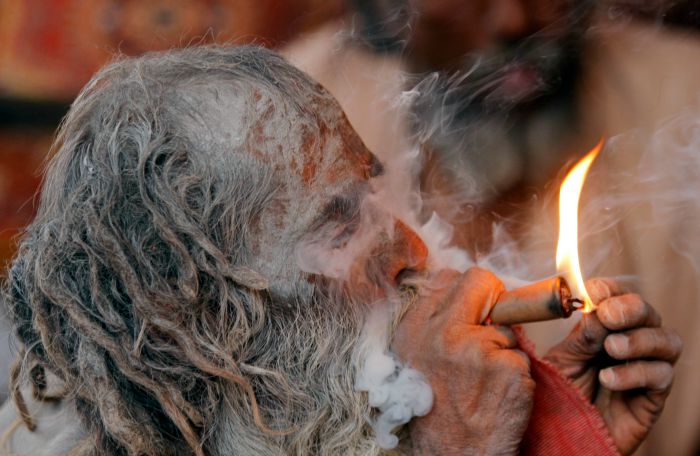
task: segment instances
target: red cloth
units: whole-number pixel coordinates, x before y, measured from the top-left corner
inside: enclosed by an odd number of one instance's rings
[[[553,456],[567,455],[586,456],[620,456],[616,447],[599,412],[580,392],[571,382],[560,374],[554,366],[536,356],[533,344],[525,336],[522,330],[517,331],[521,349],[531,358],[531,374],[536,384],[534,396],[534,404],[530,422],[525,434],[521,449],[522,455]]]

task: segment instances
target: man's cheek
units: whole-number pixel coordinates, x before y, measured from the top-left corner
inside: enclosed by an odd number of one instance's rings
[[[393,270],[400,268],[392,259],[388,252],[386,237],[382,237],[377,244],[354,257],[348,272],[347,281],[350,291],[355,297],[359,297],[368,302],[383,299],[396,291],[396,284],[389,279]]]
[[[364,281],[363,265],[366,261],[368,248],[366,239],[362,239],[357,233],[349,235],[347,240],[342,238],[345,227],[338,224],[334,224],[320,228],[307,236],[298,243],[295,250],[296,260],[301,270],[309,273],[318,274],[337,280],[349,282],[353,281],[360,282]]]

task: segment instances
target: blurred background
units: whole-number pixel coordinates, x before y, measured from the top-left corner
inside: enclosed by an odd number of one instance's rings
[[[41,167],[49,149],[54,131],[75,95],[97,69],[118,54],[137,55],[144,52],[202,43],[256,43],[278,49],[328,22],[347,14],[358,4],[391,3],[383,0],[217,0],[0,0],[0,263],[5,264],[14,251],[13,237],[33,216],[35,194],[39,185]],[[617,6],[635,17],[673,27],[700,31],[700,1],[638,0],[618,0]]]
[[[54,130],[78,91],[98,68],[118,54],[135,55],[152,50],[159,50],[199,43],[255,43],[276,47],[342,13],[342,0],[3,0],[0,4],[0,260],[4,264],[13,254],[13,237],[32,217],[34,209],[33,198],[40,181],[40,169],[50,145]]]
[[[96,70],[117,55],[137,55],[145,52],[206,43],[255,43],[284,51],[330,89],[348,112],[350,119],[370,148],[381,155],[383,137],[373,143],[371,128],[381,125],[363,112],[368,106],[359,107],[353,115],[353,103],[363,103],[372,96],[370,91],[364,98],[351,90],[344,99],[342,84],[352,77],[351,68],[343,69],[333,76],[313,58],[306,58],[304,52],[317,46],[311,42],[319,38],[332,48],[331,39],[341,30],[375,52],[386,55],[396,53],[393,31],[382,28],[396,25],[396,16],[384,18],[383,14],[406,2],[399,0],[0,0],[0,261],[4,269],[14,252],[16,236],[33,217],[42,168],[47,157],[55,130],[76,94]],[[605,4],[605,21],[623,24],[630,22],[690,38],[681,46],[691,48],[684,56],[696,56],[700,45],[700,0],[619,0],[600,2],[585,0],[579,3]],[[6,349],[10,336],[0,314],[0,402],[4,397],[11,352]],[[436,0],[425,5],[460,5],[477,15],[490,3],[478,0]],[[511,28],[503,40],[509,43],[533,31],[523,29],[516,32]],[[463,46],[453,45],[455,55],[478,48],[479,42]],[[357,60],[367,74],[375,70],[372,60]],[[509,189],[504,183],[503,200],[516,207],[517,200],[507,200]],[[681,98],[698,97],[699,92],[685,92],[678,88]],[[675,62],[679,68],[700,62],[687,59]],[[419,62],[412,69],[419,72],[434,69]],[[700,431],[689,429],[685,440],[690,442]],[[682,451],[664,454],[694,454],[688,443]],[[561,161],[553,160],[552,167],[558,169],[567,157],[562,155]],[[548,2],[529,0],[518,3],[527,6]],[[655,449],[667,449],[673,435]],[[697,417],[699,410],[688,410],[685,416]],[[618,130],[637,127],[641,124],[629,123]],[[670,55],[663,46],[658,53],[661,57]],[[509,182],[516,194],[521,194],[521,188]],[[446,62],[428,62],[437,69]],[[357,10],[363,10],[362,21],[355,16]],[[527,185],[539,185],[543,182],[521,181]],[[487,214],[496,213],[493,207],[487,206]],[[344,64],[354,65],[355,60],[347,59]],[[619,119],[614,110],[609,118]],[[691,396],[679,396],[680,403]],[[510,0],[498,0],[499,4],[507,4]],[[630,54],[625,47],[620,55]],[[698,384],[687,382],[688,389]],[[381,77],[372,73],[371,80]],[[568,0],[552,0],[552,4]],[[325,62],[334,71],[333,63]],[[651,450],[647,454],[662,454]]]

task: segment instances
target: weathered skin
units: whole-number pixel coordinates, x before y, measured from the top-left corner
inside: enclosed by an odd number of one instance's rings
[[[599,304],[596,312],[585,316],[566,339],[550,350],[546,357],[583,392],[599,409],[618,448],[622,454],[631,454],[642,442],[661,413],[673,382],[674,372],[673,366],[681,354],[682,344],[680,337],[673,329],[661,327],[661,319],[656,310],[638,295],[628,293],[615,281],[607,279],[592,279],[586,285],[593,301]],[[611,358],[606,362],[601,359],[602,354]]]
[[[448,455],[469,454],[518,454],[520,442],[529,421],[535,382],[530,377],[528,357],[517,349],[515,336],[509,328],[481,325],[503,289],[503,285],[492,273],[475,267],[463,275],[449,270],[442,272],[434,281],[435,291],[424,299],[403,318],[394,341],[394,346],[400,356],[426,375],[433,389],[435,399],[433,409],[427,416],[415,419],[411,426],[411,437],[417,454],[444,454]]]

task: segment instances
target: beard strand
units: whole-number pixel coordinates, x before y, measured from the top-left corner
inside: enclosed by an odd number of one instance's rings
[[[376,413],[370,406],[367,393],[357,390],[358,373],[371,350],[387,350],[392,330],[410,299],[398,297],[369,304],[355,293],[349,293],[345,287],[324,282],[316,285],[311,297],[281,300],[270,303],[267,323],[261,333],[255,336],[247,350],[246,365],[263,415],[272,428],[280,430],[280,435],[272,436],[263,432],[252,422],[245,398],[239,389],[232,387],[227,391],[209,441],[214,455],[248,454],[378,454],[383,450],[377,443],[372,427]],[[382,334],[374,334],[381,346],[367,343],[366,319],[377,306],[384,307],[391,317]],[[407,439],[403,439],[401,452],[406,451]]]

